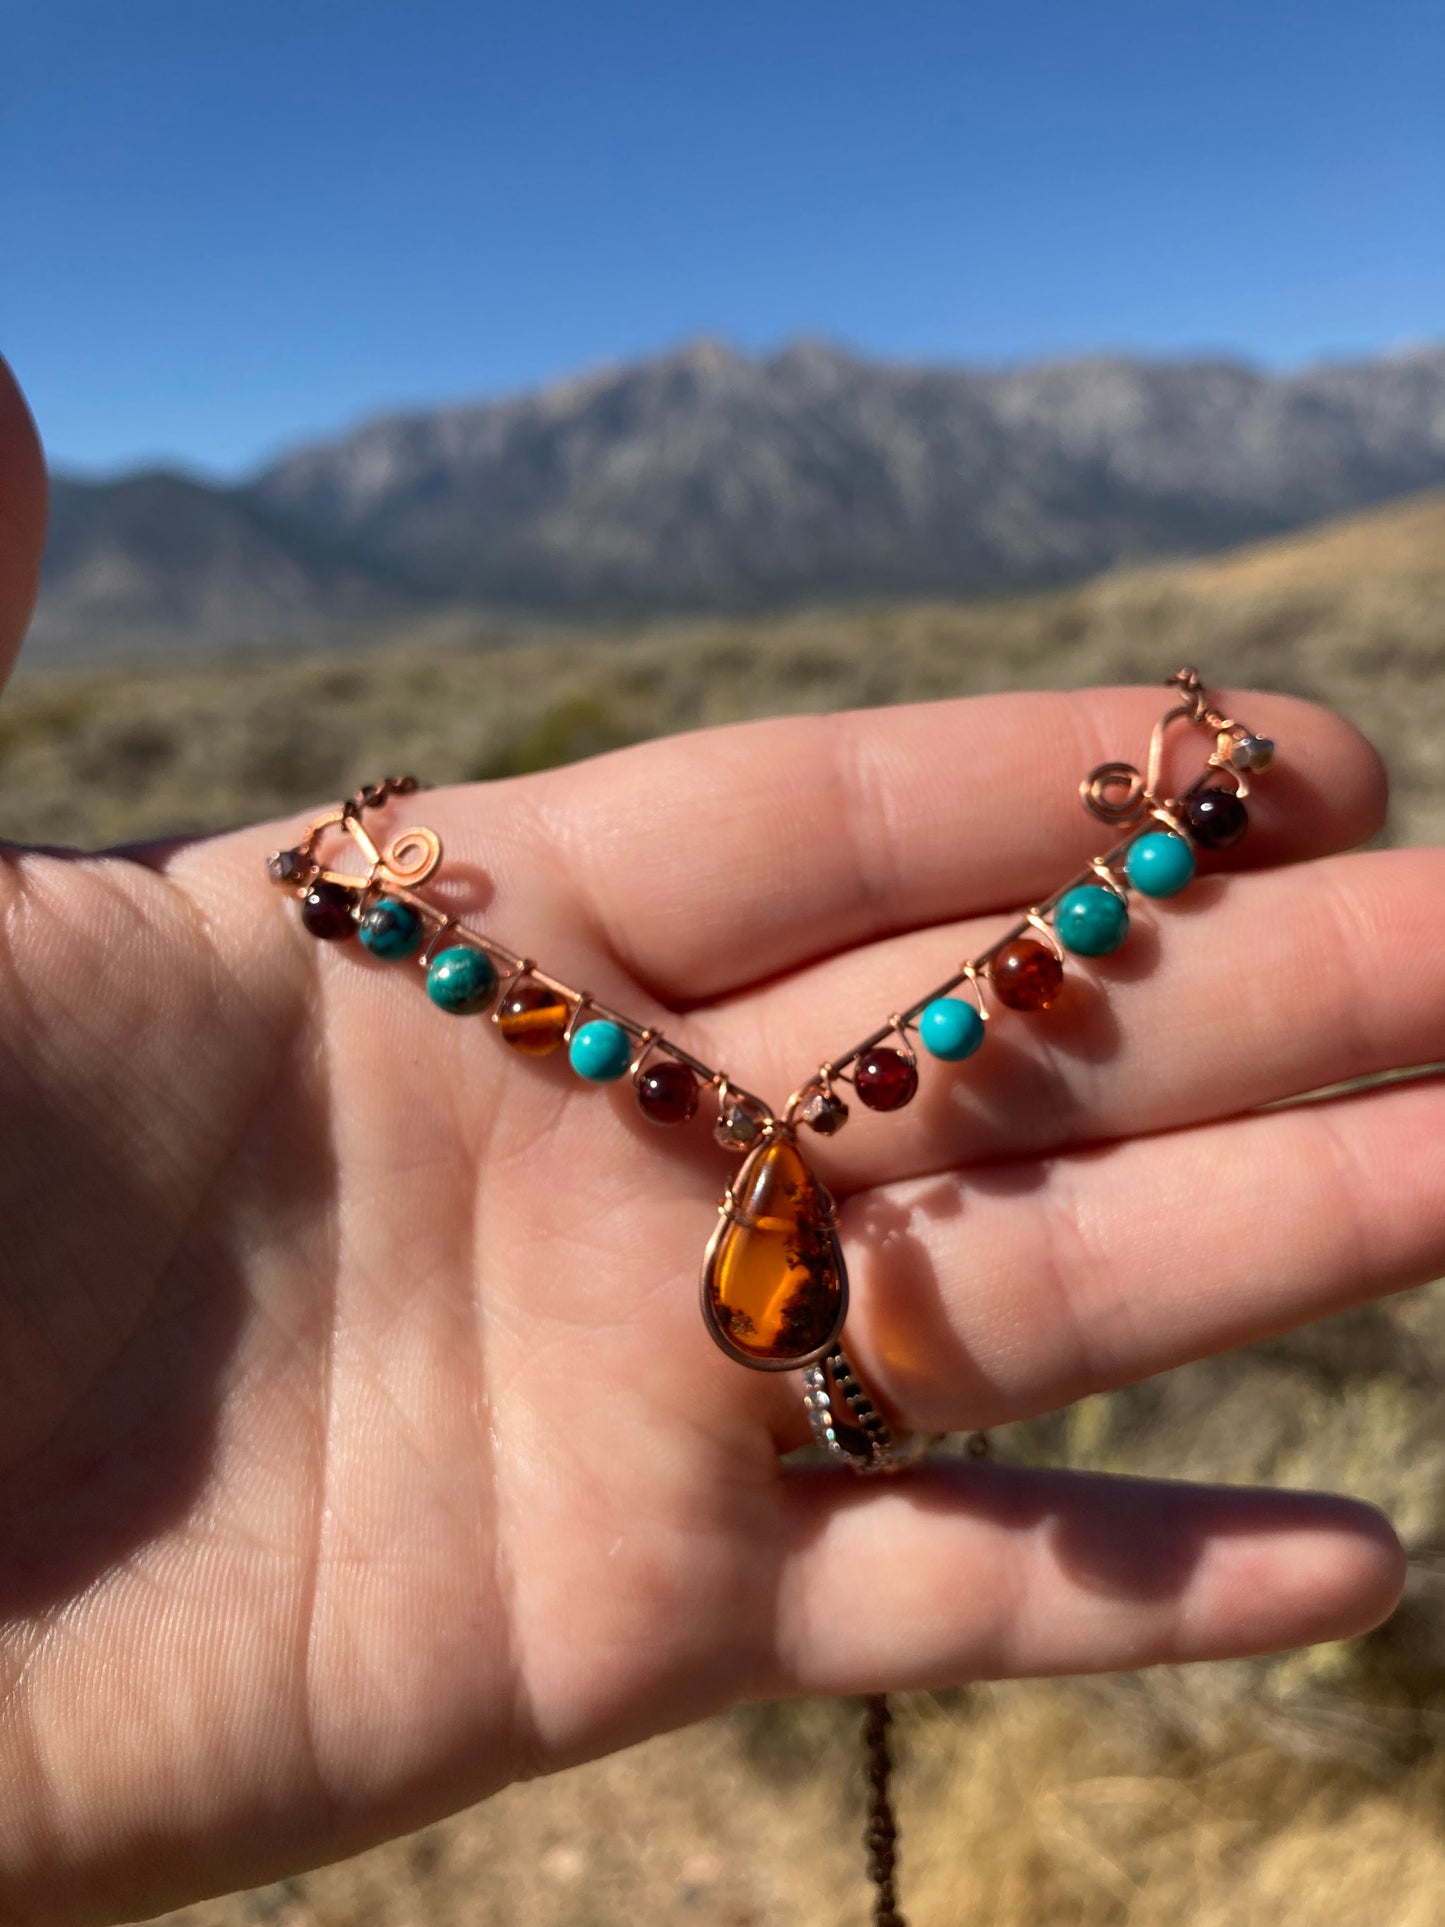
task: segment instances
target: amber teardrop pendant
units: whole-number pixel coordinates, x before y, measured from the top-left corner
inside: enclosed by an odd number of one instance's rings
[[[719,1222],[708,1245],[702,1273],[702,1305],[705,1322],[718,1345],[737,1362],[761,1370],[796,1370],[820,1359],[838,1339],[847,1310],[847,1275],[837,1235],[833,1200],[808,1166],[792,1137],[775,1131],[749,1153],[723,1201]]]

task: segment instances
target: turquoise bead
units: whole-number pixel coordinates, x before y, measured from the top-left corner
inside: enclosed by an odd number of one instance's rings
[[[484,1009],[491,1001],[497,990],[497,974],[489,956],[473,945],[457,945],[439,951],[431,958],[427,971],[426,987],[429,997],[440,1008],[452,1014],[471,1014]]]
[[[412,956],[419,949],[424,933],[422,918],[415,909],[400,900],[382,897],[369,904],[359,919],[358,934],[360,942],[372,954],[385,960],[399,960]]]
[[[1067,891],[1054,909],[1054,930],[1065,949],[1079,956],[1100,957],[1109,955],[1119,949],[1129,934],[1129,915],[1127,906],[1121,897],[1104,885],[1082,885]]]
[[[936,999],[925,1007],[918,1020],[920,1040],[931,1055],[944,1061],[960,1061],[972,1055],[984,1041],[985,1023],[974,1003],[961,999],[945,997]]]
[[[1195,874],[1195,858],[1192,848],[1184,838],[1171,832],[1151,832],[1141,837],[1130,847],[1126,860],[1126,873],[1131,884],[1143,895],[1154,898],[1170,897],[1183,890]]]
[[[609,1020],[594,1020],[577,1027],[569,1044],[569,1056],[573,1069],[589,1082],[610,1082],[620,1078],[627,1070],[633,1054],[632,1040],[619,1025]]]

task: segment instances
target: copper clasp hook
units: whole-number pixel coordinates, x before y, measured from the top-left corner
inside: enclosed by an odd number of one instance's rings
[[[384,849],[380,849],[363,822],[363,811],[386,802],[392,796],[408,794],[417,787],[413,779],[403,778],[360,791],[341,806],[312,821],[293,854],[302,860],[310,877],[333,882],[349,888],[415,890],[434,874],[442,860],[442,843],[436,832],[422,825],[402,829]],[[356,844],[367,864],[364,878],[323,865],[316,854],[327,830],[342,829]],[[278,881],[290,881],[273,868]]]
[[[1159,808],[1168,735],[1176,724],[1231,730],[1237,727],[1211,709],[1199,671],[1186,665],[1167,678],[1166,687],[1178,687],[1181,699],[1161,717],[1152,730],[1144,773],[1128,762],[1118,761],[1099,765],[1080,782],[1081,799],[1092,814],[1112,827],[1123,829],[1134,825]]]

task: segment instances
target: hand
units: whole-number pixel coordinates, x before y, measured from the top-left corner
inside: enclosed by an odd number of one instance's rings
[[[4,860],[0,1091],[6,1255],[0,1298],[0,1913],[55,1924],[132,1917],[348,1852],[486,1794],[752,1696],[846,1692],[1237,1655],[1359,1632],[1390,1611],[1403,1579],[1399,1544],[1376,1512],[1329,1496],[1155,1485],[973,1463],[934,1464],[891,1482],[779,1469],[778,1453],[805,1440],[797,1379],[741,1372],[708,1341],[697,1311],[697,1268],[730,1163],[699,1125],[666,1134],[638,1118],[628,1090],[583,1087],[561,1059],[517,1059],[487,1022],[438,1013],[412,971],[310,940],[262,868],[292,825],[95,858],[17,851]],[[1257,1107],[1331,1082],[1445,1057],[1442,858],[1430,851],[1337,856],[1380,824],[1385,792],[1376,757],[1344,722],[1292,700],[1240,696],[1239,711],[1283,746],[1228,874],[1138,918],[1128,945],[1046,1017],[1005,1016],[968,1066],[930,1071],[911,1109],[808,1145],[841,1205],[855,1294],[848,1341],[861,1373],[899,1419],[931,1430],[993,1426],[1417,1283],[1445,1264],[1445,1095],[1427,1082],[1265,1114]],[[530,779],[431,794],[394,812],[440,831],[474,923],[780,1101],[816,1065],[940,977],[1101,843],[1074,786],[1101,759],[1141,754],[1162,695],[1133,689],[974,701],[710,731]],[[0,500],[9,646],[23,624],[39,537],[39,465],[10,398]]]

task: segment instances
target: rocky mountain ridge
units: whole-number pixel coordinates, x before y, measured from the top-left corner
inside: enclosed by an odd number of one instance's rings
[[[1060,582],[1128,561],[1209,551],[1445,481],[1445,347],[1274,376],[1228,361],[1162,362],[1100,357],[996,372],[880,364],[813,341],[758,358],[703,340],[675,352],[498,402],[393,415],[292,453],[234,490],[168,476],[61,485],[35,643],[51,659],[125,649],[272,646],[391,625],[418,611],[446,606],[584,616],[766,607],[814,598],[958,593]]]

